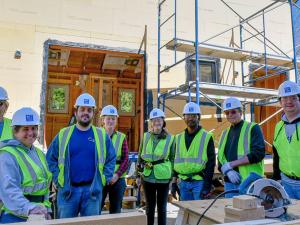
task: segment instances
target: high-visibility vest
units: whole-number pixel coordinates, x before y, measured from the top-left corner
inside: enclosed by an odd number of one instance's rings
[[[279,156],[279,167],[281,171],[285,174],[289,176],[293,176],[300,177],[300,165],[299,161],[300,157],[300,143],[299,136],[297,139],[297,135],[296,132],[300,133],[300,127],[298,124],[297,127],[297,131],[295,129],[294,135],[293,133],[290,143],[288,140],[285,131],[285,125],[283,121],[281,121],[276,124],[273,144],[276,149]]]
[[[158,144],[157,144],[154,149],[153,142],[151,139],[151,133],[148,132],[144,133],[143,142],[143,146],[141,154],[141,158],[147,163],[149,163],[161,160],[162,162],[155,164],[150,168],[151,167],[144,167],[143,175],[145,176],[149,176],[153,170],[154,175],[156,179],[160,180],[164,180],[171,179],[172,173],[172,165],[169,159],[169,156],[174,137],[168,134],[166,138],[162,139],[159,140]]]
[[[75,127],[75,125],[74,125],[67,127],[60,130],[59,135],[59,148],[58,165],[59,169],[58,182],[60,186],[60,187],[64,187],[64,183],[65,177],[64,179],[65,162],[66,150]],[[94,135],[97,152],[98,159],[97,160],[98,167],[100,174],[102,182],[102,185],[105,186],[106,184],[106,178],[103,173],[103,170],[106,158],[106,133],[104,129],[98,127],[92,126],[93,133]]]
[[[0,136],[0,141],[11,139],[13,138],[13,134],[11,124],[11,120],[7,118],[3,118],[3,127],[2,132]]]
[[[176,145],[176,149],[174,163],[174,170],[179,174],[178,177],[184,180],[188,178],[192,178],[194,180],[203,180],[203,178],[200,174],[205,168],[208,160],[207,155],[207,149],[209,141],[212,136],[212,134],[208,132],[201,128],[196,135],[188,149],[187,148],[185,142],[185,132],[179,133],[181,134],[176,135],[175,141]]]
[[[123,143],[126,137],[126,135],[118,131],[114,133],[112,137],[112,142],[116,152],[116,163],[114,172],[117,172],[118,168],[119,170],[120,165],[119,161],[121,160],[122,150]],[[122,177],[124,177],[126,176],[126,172],[125,171],[122,175]]]
[[[22,178],[21,188],[24,195],[43,196],[49,193],[49,189],[50,183],[52,179],[52,175],[48,168],[45,156],[43,152],[40,149],[36,148],[35,149],[40,160],[42,165],[42,168],[33,161],[27,154],[26,150],[20,147],[5,146],[0,151],[4,151],[9,153],[14,156],[21,170],[23,179]],[[2,210],[19,217],[24,218],[28,217],[24,215],[16,215],[9,209],[3,206]],[[49,200],[44,200],[41,204],[48,208],[51,208],[51,204]]]
[[[238,142],[238,148],[237,156],[238,154],[238,159],[240,159],[246,156],[250,153],[251,149],[251,132],[252,128],[257,124],[255,123],[250,123],[244,120],[241,130]],[[250,172],[254,172],[261,176],[265,175],[264,174],[264,168],[263,161],[261,161],[261,162],[239,166],[238,169],[243,181],[249,176]],[[221,138],[219,143],[218,152],[218,159],[222,165],[223,165],[228,162],[225,156],[225,148],[227,140],[228,135],[230,128],[228,128],[222,132]]]

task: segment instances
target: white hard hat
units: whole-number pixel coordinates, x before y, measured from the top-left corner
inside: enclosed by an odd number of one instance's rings
[[[118,118],[118,113],[116,107],[115,107],[112,105],[108,105],[106,106],[102,109],[100,117],[101,115],[101,117],[104,116],[117,116]]]
[[[13,114],[11,126],[30,126],[39,125],[39,116],[37,112],[31,108],[29,107],[24,107],[18,110]]]
[[[74,107],[84,106],[91,107],[96,107],[95,101],[94,97],[87,93],[84,93],[82,94],[76,99],[76,103],[75,103]]]
[[[199,105],[193,102],[191,102],[187,103],[184,107],[183,112],[183,114],[201,114],[201,113]]]
[[[241,103],[238,99],[233,97],[228,97],[230,98],[225,99],[223,103],[223,111],[234,109],[238,108],[242,108],[242,104]]]
[[[280,97],[284,97],[289,96],[296,95],[300,94],[300,89],[299,85],[294,82],[290,81],[285,81],[279,86],[278,91],[278,96]]]
[[[6,90],[2,87],[0,87],[0,100],[8,100],[8,95]]]
[[[163,111],[157,108],[153,108],[155,109],[152,109],[150,113],[150,118],[149,116],[150,120],[156,118],[161,117],[165,118],[165,115]]]

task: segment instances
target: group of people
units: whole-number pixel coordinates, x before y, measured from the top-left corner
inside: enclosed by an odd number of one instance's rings
[[[96,106],[95,99],[86,92],[77,98],[75,105],[76,124],[60,130],[50,145],[46,155],[33,145],[38,136],[39,116],[32,108],[21,108],[13,114],[12,120],[3,117],[8,107],[8,96],[4,89],[0,88],[0,198],[2,202],[0,223],[18,222],[26,221],[30,214],[41,214],[50,220],[51,206],[49,199],[49,186],[52,181],[57,191],[58,218],[64,218],[80,216],[99,215],[108,194],[110,204],[109,213],[121,213],[122,200],[126,187],[125,176],[128,165],[128,147],[126,135],[116,130],[118,115],[117,109],[111,105],[104,107],[101,113],[102,127],[93,126],[93,122]],[[230,125],[221,135],[216,154],[213,134],[207,131],[200,125],[201,113],[199,105],[192,102],[187,103],[183,110],[183,116],[186,126],[185,130],[174,136],[167,131],[164,112],[157,108],[152,109],[149,118],[149,129],[144,134],[140,144],[137,171],[144,189],[146,202],[147,225],[153,225],[157,206],[158,225],[166,225],[166,210],[169,191],[181,201],[205,199],[210,196],[217,155],[218,169],[224,175],[225,191],[239,188],[240,184],[252,173],[263,176],[264,170],[265,145],[263,135],[259,125],[243,120],[243,106],[237,98],[226,98],[223,104],[224,113]],[[284,113],[280,122],[276,125],[273,146],[274,158],[273,156],[274,179],[280,180],[290,198],[300,199],[300,168],[297,162],[300,158],[299,126],[300,118],[300,88],[295,82],[285,81],[279,87],[278,98]],[[228,192],[225,197],[229,198],[236,194]]]

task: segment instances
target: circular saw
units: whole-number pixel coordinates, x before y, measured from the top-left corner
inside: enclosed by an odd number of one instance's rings
[[[263,178],[255,181],[250,185],[247,191],[247,194],[253,196],[257,197],[259,199],[260,205],[264,206],[265,212],[266,217],[270,218],[274,218],[278,217],[282,215],[286,212],[287,206],[292,204],[292,203],[282,185],[278,182],[270,179]]]

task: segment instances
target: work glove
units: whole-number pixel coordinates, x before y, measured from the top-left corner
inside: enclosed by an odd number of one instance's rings
[[[227,164],[226,162],[223,166],[222,164],[221,170],[224,175],[227,175],[228,171],[232,170],[233,169],[228,161]]]
[[[178,196],[180,196],[180,191],[178,186],[176,182],[173,182],[171,185],[171,194],[174,199],[178,200],[177,197],[176,193],[178,193]]]
[[[229,170],[226,174],[230,182],[234,184],[240,184],[241,182],[241,175],[237,172],[234,170]]]

